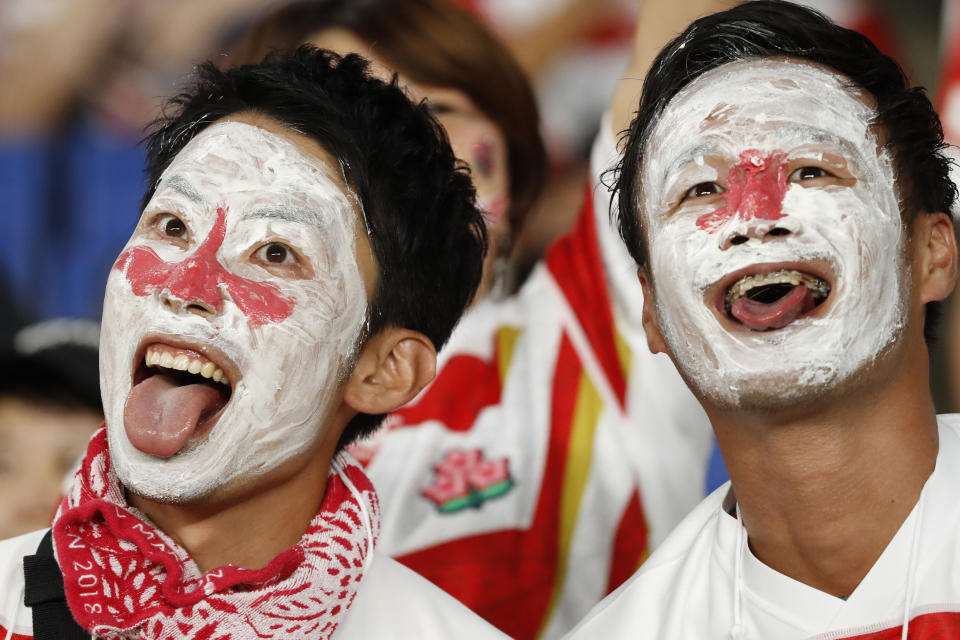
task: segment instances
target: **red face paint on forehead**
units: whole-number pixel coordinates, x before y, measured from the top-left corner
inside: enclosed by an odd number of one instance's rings
[[[786,169],[786,154],[781,152],[766,154],[758,150],[746,150],[739,155],[740,162],[730,170],[727,182],[726,205],[712,212],[698,217],[696,221],[697,228],[713,234],[730,219],[737,217],[745,221],[753,219],[777,220],[786,216],[782,211],[783,200],[788,188]]]
[[[224,240],[226,227],[226,208],[218,208],[216,221],[208,236],[190,257],[178,263],[165,262],[150,248],[143,246],[132,247],[120,255],[114,267],[126,276],[135,295],[142,296],[166,289],[175,297],[187,303],[194,301],[201,302],[218,312],[222,311],[223,301],[219,285],[226,288],[232,300],[246,317],[250,328],[283,320],[292,314],[295,304],[293,300],[282,295],[275,285],[243,278],[229,272],[217,259],[216,254]]]

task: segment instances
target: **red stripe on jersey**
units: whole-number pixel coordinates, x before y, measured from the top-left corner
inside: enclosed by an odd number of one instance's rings
[[[545,262],[574,312],[622,408],[625,407],[626,389],[626,376],[619,359],[614,337],[615,329],[612,310],[595,228],[592,192],[588,184],[579,218],[572,231],[555,242],[546,253]]]
[[[908,633],[909,640],[960,640],[960,612],[937,612],[917,616],[909,622]],[[902,633],[902,625],[881,631],[853,636],[847,636],[837,640],[900,640]]]
[[[514,529],[462,538],[395,558],[448,592],[489,622],[513,638],[525,640],[536,636],[548,607],[557,569],[563,480],[582,365],[568,336],[563,334],[554,370],[551,429],[541,487],[532,524],[529,529]]]
[[[10,640],[33,640],[33,636],[24,635],[20,634],[13,634],[10,636]],[[0,639],[6,640],[7,636],[9,632],[3,625],[0,625]]]
[[[616,530],[613,547],[612,559],[606,593],[612,592],[630,577],[649,553],[648,540],[648,529],[640,499],[639,490],[635,488]]]

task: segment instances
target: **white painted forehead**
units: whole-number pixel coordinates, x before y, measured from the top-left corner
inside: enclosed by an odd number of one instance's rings
[[[300,192],[311,185],[310,175],[321,177],[327,192],[328,181],[335,181],[339,166],[335,169],[319,157],[303,152],[289,139],[257,126],[241,122],[227,121],[213,124],[189,141],[161,175],[161,182],[172,175],[181,175],[186,172],[195,177],[201,174],[206,180],[219,174],[223,178],[231,177],[244,181],[255,179],[259,186],[266,185],[293,189]]]
[[[306,157],[291,141],[258,126],[238,121],[222,121],[209,126],[191,139],[175,157],[174,162],[192,159],[208,155],[223,155],[227,150],[231,153],[237,152],[252,157],[260,157],[280,153]]]
[[[782,59],[753,59],[729,63],[704,73],[676,94],[660,117],[648,144],[659,143],[706,130],[712,127],[787,122],[828,130],[845,137],[861,140],[875,115],[875,111],[860,99],[860,93],[849,79],[839,73],[796,60]]]
[[[211,125],[188,142],[161,175],[157,195],[165,185],[192,196],[195,201],[218,201],[230,197],[234,206],[276,205],[307,206],[319,212],[327,212],[326,218],[350,211],[360,215],[364,223],[366,219],[361,201],[346,184],[341,166],[316,155],[302,151],[290,139],[257,126],[237,121],[223,121]]]

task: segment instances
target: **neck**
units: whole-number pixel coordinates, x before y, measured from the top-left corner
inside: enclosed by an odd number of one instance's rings
[[[275,479],[268,484],[239,490],[235,497],[225,500],[214,498],[202,504],[179,504],[163,503],[128,493],[128,502],[149,517],[157,527],[186,549],[202,572],[229,564],[248,569],[262,569],[278,555],[298,542],[319,510],[325,494],[327,476],[333,453],[333,446],[322,446],[304,459],[290,460],[270,474]]]
[[[711,418],[727,465],[753,553],[768,566],[807,585],[836,596],[848,596],[870,570],[915,505],[926,480],[934,469],[938,448],[937,418],[929,392],[926,350],[922,349],[923,357],[913,362],[898,362],[900,373],[887,385],[877,386],[799,415],[748,415],[711,411]]]

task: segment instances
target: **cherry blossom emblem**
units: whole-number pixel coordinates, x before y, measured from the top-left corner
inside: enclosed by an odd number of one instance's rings
[[[486,460],[481,449],[461,450],[455,449],[446,453],[442,461],[435,467],[433,481],[431,485],[422,491],[422,495],[434,502],[440,513],[453,513],[469,507],[480,508],[485,501],[502,496],[515,485],[509,471],[509,460],[505,457],[498,460]]]

